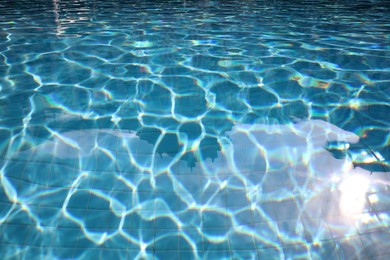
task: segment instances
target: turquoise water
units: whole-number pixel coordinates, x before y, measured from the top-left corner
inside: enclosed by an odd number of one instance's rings
[[[0,254],[2,259],[388,259],[390,255],[390,194],[389,190],[390,134],[390,10],[384,1],[87,1],[8,1],[0,0]]]

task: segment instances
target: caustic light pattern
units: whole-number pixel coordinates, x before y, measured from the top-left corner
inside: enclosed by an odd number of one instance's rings
[[[195,259],[289,259],[295,257],[318,259],[372,259],[389,256],[390,227],[389,161],[390,63],[388,46],[390,22],[387,5],[362,1],[347,2],[308,1],[302,6],[295,2],[235,1],[135,1],[37,1],[28,2],[0,1],[0,252],[6,259],[60,258]]]

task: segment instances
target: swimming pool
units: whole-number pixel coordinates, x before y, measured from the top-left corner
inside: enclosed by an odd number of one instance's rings
[[[0,6],[0,254],[3,259],[323,259],[388,259],[390,255],[389,129],[390,121],[390,8],[382,1],[161,1],[85,1],[38,1],[2,1]]]

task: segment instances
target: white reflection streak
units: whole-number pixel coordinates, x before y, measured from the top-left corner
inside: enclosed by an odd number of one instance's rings
[[[351,175],[341,181],[339,188],[341,195],[339,203],[339,208],[343,216],[349,218],[354,215],[362,213],[364,211],[366,203],[366,194],[370,185],[370,181],[367,177],[360,175]]]
[[[55,14],[55,22],[57,26],[56,31],[57,32],[56,34],[57,36],[61,36],[63,32],[63,31],[59,17],[59,0],[53,0],[53,11]]]

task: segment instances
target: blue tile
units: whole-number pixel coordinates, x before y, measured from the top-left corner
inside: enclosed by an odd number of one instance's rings
[[[256,203],[255,205],[255,209],[253,210],[252,211],[253,222],[256,223],[261,223],[271,221],[275,221],[276,219],[276,217],[274,207],[272,202],[266,202],[264,203]]]
[[[175,178],[176,182],[181,184],[180,185],[185,189],[185,191],[192,194],[195,193],[200,193],[201,191],[201,186],[198,175],[176,175]]]
[[[274,247],[279,247],[281,246],[280,237],[277,225],[275,222],[265,222],[267,223],[263,223],[255,224],[253,227],[254,233],[255,231],[255,236],[254,236],[256,247],[259,249]]]
[[[78,208],[83,209],[87,208],[91,196],[92,196],[90,192],[85,190],[81,190],[72,194],[69,201],[67,205],[67,208]]]
[[[204,249],[205,251],[212,250],[230,250],[229,241],[228,231],[227,229],[217,228],[205,228],[203,229],[204,241]]]
[[[334,242],[337,246],[340,259],[348,259],[361,258],[365,258],[369,256],[364,252],[364,248],[360,238],[357,236],[349,236],[351,237],[334,239]]]
[[[39,231],[36,229],[32,229],[30,233],[28,235],[25,243],[28,245],[42,247],[50,247],[54,237],[56,229],[53,227],[47,228],[49,227],[45,227],[43,231]]]
[[[20,178],[23,172],[24,172],[24,168],[26,167],[26,162],[10,161],[8,161],[7,165],[4,171],[5,176],[7,177]]]
[[[202,213],[197,210],[187,210],[178,214],[178,217],[183,228],[197,228],[202,226]]]
[[[178,195],[179,199],[178,201],[179,209],[184,210],[191,210],[189,209],[193,206],[200,205],[204,204],[202,202],[202,195],[199,191],[198,193],[179,193]]]
[[[104,132],[100,132],[98,137],[97,142],[98,147],[100,147],[106,149],[111,152],[115,154],[115,152],[116,152],[119,139],[120,139],[119,136],[114,135],[115,133],[114,131],[113,134],[106,133]]]
[[[110,198],[114,201],[120,205],[120,207],[124,207],[125,210],[131,210],[129,209],[133,208],[133,193],[130,191],[116,191],[118,189],[114,188],[115,191],[109,193]]]
[[[10,244],[24,245],[26,241],[29,234],[35,229],[35,225],[26,225],[6,224],[2,230],[2,241],[7,243]]]
[[[228,207],[234,207],[232,208],[239,207],[247,207],[249,204],[247,197],[247,193],[246,190],[238,191],[231,190],[227,190],[226,193],[227,208]]]
[[[47,247],[28,246],[27,245],[22,248],[25,250],[21,251],[20,249],[15,251],[18,253],[18,257],[22,257],[26,259],[33,259],[37,256],[40,256],[47,255],[51,254],[52,250],[51,248]],[[11,258],[12,260],[12,257]]]
[[[284,258],[284,254],[282,249],[277,247],[273,247],[275,248],[266,248],[258,250],[257,249],[258,258],[261,259],[282,259]]]
[[[146,210],[144,211],[140,211],[137,213],[131,213],[126,215],[124,222],[123,229],[141,229],[142,231],[142,228],[147,229],[154,229],[154,218],[149,220],[142,218],[143,215],[152,216],[154,216],[154,210]]]
[[[158,251],[161,250],[173,250],[177,252],[179,248],[179,238],[176,231],[174,229],[173,232],[169,230],[161,230],[156,232],[156,234],[154,242],[154,249]]]
[[[246,210],[238,210],[234,212],[234,218],[236,225],[241,226],[241,225],[245,226],[249,225],[253,226],[252,214],[252,210],[248,209],[244,209]]]
[[[390,250],[386,242],[386,241],[390,241],[390,235],[387,229],[383,229],[382,231],[377,232],[367,233],[360,235],[361,240],[366,254],[369,258],[376,258],[377,256],[386,255],[390,255]]]
[[[179,243],[179,251],[188,250],[193,250],[195,247],[197,251],[203,251],[204,247],[204,235],[201,229],[194,228],[190,228],[188,229],[184,229],[180,232]]]
[[[114,189],[113,188],[116,178],[115,180],[116,175],[115,173],[103,172],[100,173],[95,177],[92,185],[92,189],[101,190],[106,190],[110,191]],[[100,160],[99,163],[101,162]]]
[[[38,163],[28,163],[25,168],[22,177],[21,175],[22,179],[23,180],[30,183],[34,183],[42,185],[47,185],[48,176],[50,175],[51,170],[51,166],[48,162],[48,164]]]
[[[175,178],[173,177],[171,177],[165,174],[155,177],[156,188],[157,192],[165,193],[168,192],[172,192],[174,189],[173,185],[174,183]]]
[[[179,223],[176,222],[174,217],[172,215],[174,214],[170,211],[156,211],[155,213],[156,215],[154,227],[157,229],[175,229],[177,228]]]
[[[209,211],[204,210],[202,213],[203,227],[206,228],[218,228],[225,227],[230,224],[230,217],[225,213],[227,212],[223,211],[220,212],[208,210]]]
[[[134,239],[139,241],[141,244],[141,242],[147,245],[146,249],[145,250],[147,251],[151,251],[153,248],[155,236],[156,231],[154,229],[150,228],[145,228],[141,226],[142,227],[140,227],[136,229],[126,229],[125,231],[128,235]],[[128,247],[133,248],[134,248],[133,244],[132,244]],[[139,245],[138,248],[140,249]]]
[[[306,245],[298,245],[297,243],[297,245],[285,247],[283,248],[284,254],[285,259],[309,259],[310,257],[309,249],[308,248]]]
[[[131,161],[131,157],[128,153],[122,152],[118,152],[116,156],[116,166],[119,172],[124,173],[132,173],[134,174],[139,173],[139,169],[135,166],[137,165],[133,165]]]
[[[115,156],[116,153],[115,152],[111,152],[111,154],[107,152],[107,155],[105,152],[98,150],[97,152],[95,149],[94,154],[95,157],[96,155],[96,166],[95,170],[99,172],[116,172],[117,170],[117,168]]]
[[[162,251],[157,249],[154,253],[154,259],[166,259],[179,260],[182,255],[177,251]]]
[[[81,234],[81,230],[80,229],[68,228],[58,228],[56,234],[58,234],[54,237],[53,241],[52,246],[57,247],[67,247],[74,248],[76,245],[79,239]]]
[[[274,202],[273,205],[276,217],[278,220],[282,220],[297,219],[300,215],[300,211],[298,203],[293,199],[287,199],[289,200],[278,201]]]
[[[57,226],[57,223],[59,219],[60,214],[61,214],[58,208],[44,207],[40,206],[38,209],[38,207],[32,208],[31,206],[31,211],[34,212],[39,220],[40,225],[43,226],[47,226],[52,227]]]
[[[156,194],[152,191],[143,191],[137,193],[138,197],[139,204],[142,208],[142,210],[155,210],[156,206]]]
[[[231,230],[230,230],[229,234],[230,246],[233,251],[240,250],[250,250],[255,251],[254,236],[253,238],[254,233],[250,227],[248,228],[235,228]]]
[[[25,211],[20,211],[14,214],[10,214],[10,215],[7,219],[7,223],[14,224],[26,225],[35,226],[36,224],[35,220],[29,216],[29,214]]]
[[[180,250],[179,253],[179,258],[182,259],[186,259],[190,260],[195,259],[200,259],[200,255],[203,255],[203,252],[195,251],[186,251]]]
[[[0,203],[0,218],[2,219],[8,214],[9,210],[11,210],[13,204],[9,203]]]
[[[303,226],[307,241],[312,242],[327,240],[332,239],[332,235],[327,225],[322,219],[316,218],[303,218],[302,221]]]
[[[49,189],[44,192],[37,202],[38,202],[40,206],[47,207],[60,208],[63,206],[64,202],[68,195],[69,190],[67,188],[63,189],[59,189],[55,188],[53,189]]]
[[[207,193],[203,193],[203,204],[208,206],[213,207],[226,208],[226,195],[224,190],[220,190],[222,191]]]
[[[93,241],[89,238],[82,234],[81,236],[80,234],[79,240],[77,242],[77,248],[88,248],[90,250],[100,250],[102,247],[99,245],[98,245]],[[94,230],[88,230],[88,232],[94,232]]]
[[[338,259],[338,250],[336,244],[331,240],[329,241],[321,241],[321,242],[310,245],[310,255],[312,259]]]
[[[3,186],[1,186],[0,189],[0,202],[5,202],[7,204],[12,204],[12,203],[8,197],[7,193],[5,192],[9,192],[5,190]],[[4,211],[4,209],[2,210],[1,208],[0,211]]]
[[[75,170],[71,167],[62,165],[54,164],[52,164],[50,173],[47,178],[47,185],[50,187],[58,187],[71,186],[74,180],[77,178]]]
[[[258,255],[256,251],[257,250],[243,250],[239,251],[237,250],[232,250],[232,259],[249,259],[254,260],[259,259]],[[272,259],[270,258],[269,258],[267,259]]]
[[[227,250],[206,250],[203,255],[202,258],[205,259],[231,259],[231,251]]]
[[[66,1],[53,5],[25,1],[0,8],[0,23],[4,31],[0,38],[0,183],[0,256],[27,259],[47,256],[62,259],[175,259],[277,259],[310,258],[349,259],[384,258],[388,255],[390,195],[388,188],[389,174],[382,174],[389,161],[390,151],[388,126],[390,110],[388,27],[388,11],[382,1],[359,1],[344,1],[342,6],[312,1],[303,8],[294,1],[267,1],[267,10],[248,1],[184,1],[143,1],[128,8],[119,1],[94,1],[93,6],[80,1]],[[352,159],[357,167],[349,172],[366,174],[369,194],[365,197],[366,207],[377,218],[363,218],[355,223],[346,223],[339,206],[340,195],[331,174],[342,173],[344,159]],[[338,143],[351,138],[347,151],[330,153],[328,139]],[[91,240],[105,233],[115,235],[100,246]],[[384,156],[384,163],[367,163],[371,153]],[[360,136],[359,143],[351,142],[355,133]],[[351,158],[342,158],[348,151]],[[18,203],[11,204],[16,195]]]
[[[165,192],[163,193],[157,193],[155,194],[156,198],[157,198],[163,201],[168,208],[173,211],[175,211],[179,210],[179,199],[178,195],[172,192]]]
[[[105,199],[104,195],[102,196],[98,196],[101,194],[97,194],[91,193],[89,197],[88,203],[87,206],[88,209],[94,209],[109,210],[110,208],[110,203],[107,197]]]
[[[98,162],[96,157],[92,155],[92,156],[85,157],[81,157],[78,165],[76,165],[77,168],[82,171],[86,171],[95,172],[97,168]]]
[[[118,228],[120,223],[120,218],[115,215],[110,209],[96,210],[91,209],[87,209],[84,216],[80,218],[84,224],[86,228]]]
[[[57,228],[71,228],[75,229],[80,228],[78,223],[69,218],[68,218],[63,215],[59,217],[58,224]],[[83,209],[72,209],[72,213],[77,213],[74,215],[81,216],[83,215],[85,210]]]
[[[67,248],[58,247],[54,247],[52,251],[52,254],[56,257],[62,259],[73,259],[76,253],[74,248],[69,247]],[[95,252],[94,256],[96,256],[96,253],[98,252]]]
[[[101,252],[101,259],[123,259],[128,257],[128,255],[127,250],[123,249],[102,249]]]
[[[307,243],[306,238],[303,226],[300,220],[291,220],[289,221],[279,221],[278,224],[280,239],[283,245],[290,245],[294,244]]]

